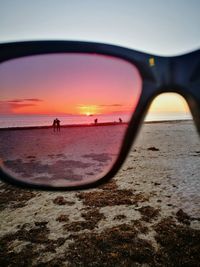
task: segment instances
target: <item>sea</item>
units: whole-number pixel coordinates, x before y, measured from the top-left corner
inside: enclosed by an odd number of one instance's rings
[[[54,115],[0,115],[0,128],[24,127],[45,126],[51,126],[55,118],[59,118],[61,125],[78,125],[91,124],[93,123],[96,118],[98,123],[110,123],[119,122],[120,117],[123,122],[129,122],[130,118],[130,114],[118,114],[94,115],[90,116],[82,115],[62,115],[56,114]],[[180,120],[188,120],[192,119],[191,115],[186,113],[164,113],[160,114],[148,114],[145,119],[145,121],[159,121]]]

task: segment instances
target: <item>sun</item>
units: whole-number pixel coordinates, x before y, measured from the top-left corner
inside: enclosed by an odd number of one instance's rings
[[[86,112],[85,115],[88,116],[92,116],[93,114],[89,112]]]
[[[91,116],[97,114],[99,111],[99,107],[96,105],[79,105],[78,108],[80,114],[82,115]]]

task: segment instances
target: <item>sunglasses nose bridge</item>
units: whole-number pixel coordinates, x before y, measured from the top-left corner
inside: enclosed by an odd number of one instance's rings
[[[197,51],[192,53],[185,55],[174,57],[159,57],[154,59],[155,64],[152,69],[155,79],[157,88],[154,93],[153,89],[153,99],[157,95],[161,93],[171,92],[180,94],[184,97],[188,104],[198,131],[200,135],[200,68],[199,51]]]
[[[173,64],[170,58],[166,57],[155,57],[153,66],[151,66],[151,69],[155,78],[157,89],[158,87],[161,92],[167,92],[169,89],[171,84],[174,83],[173,71]]]

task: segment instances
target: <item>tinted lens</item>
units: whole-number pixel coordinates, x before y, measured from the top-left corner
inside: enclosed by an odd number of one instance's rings
[[[111,169],[119,154],[124,135],[131,116],[138,102],[141,91],[141,78],[136,67],[122,59],[101,55],[67,53],[63,54],[53,54],[32,56],[11,60],[0,64],[0,89],[1,93],[0,106],[0,146],[1,168],[17,180],[21,180],[30,184],[36,184],[52,186],[73,186],[93,182],[103,177]]]

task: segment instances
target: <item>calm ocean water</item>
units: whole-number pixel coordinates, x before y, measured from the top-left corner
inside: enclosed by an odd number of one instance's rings
[[[94,119],[96,119],[97,117],[99,123],[112,122],[118,122],[120,117],[121,118],[123,122],[128,122],[130,118],[130,115],[124,114],[113,114],[111,115],[86,116],[74,115],[19,115],[0,115],[0,128],[17,127],[41,126],[48,126],[52,125],[54,119],[57,118],[61,121],[61,126],[63,125],[82,124],[89,124],[94,123]],[[192,118],[190,114],[182,114],[172,113],[170,114],[151,114],[147,115],[145,121],[155,121],[176,120],[185,120],[190,119]]]

